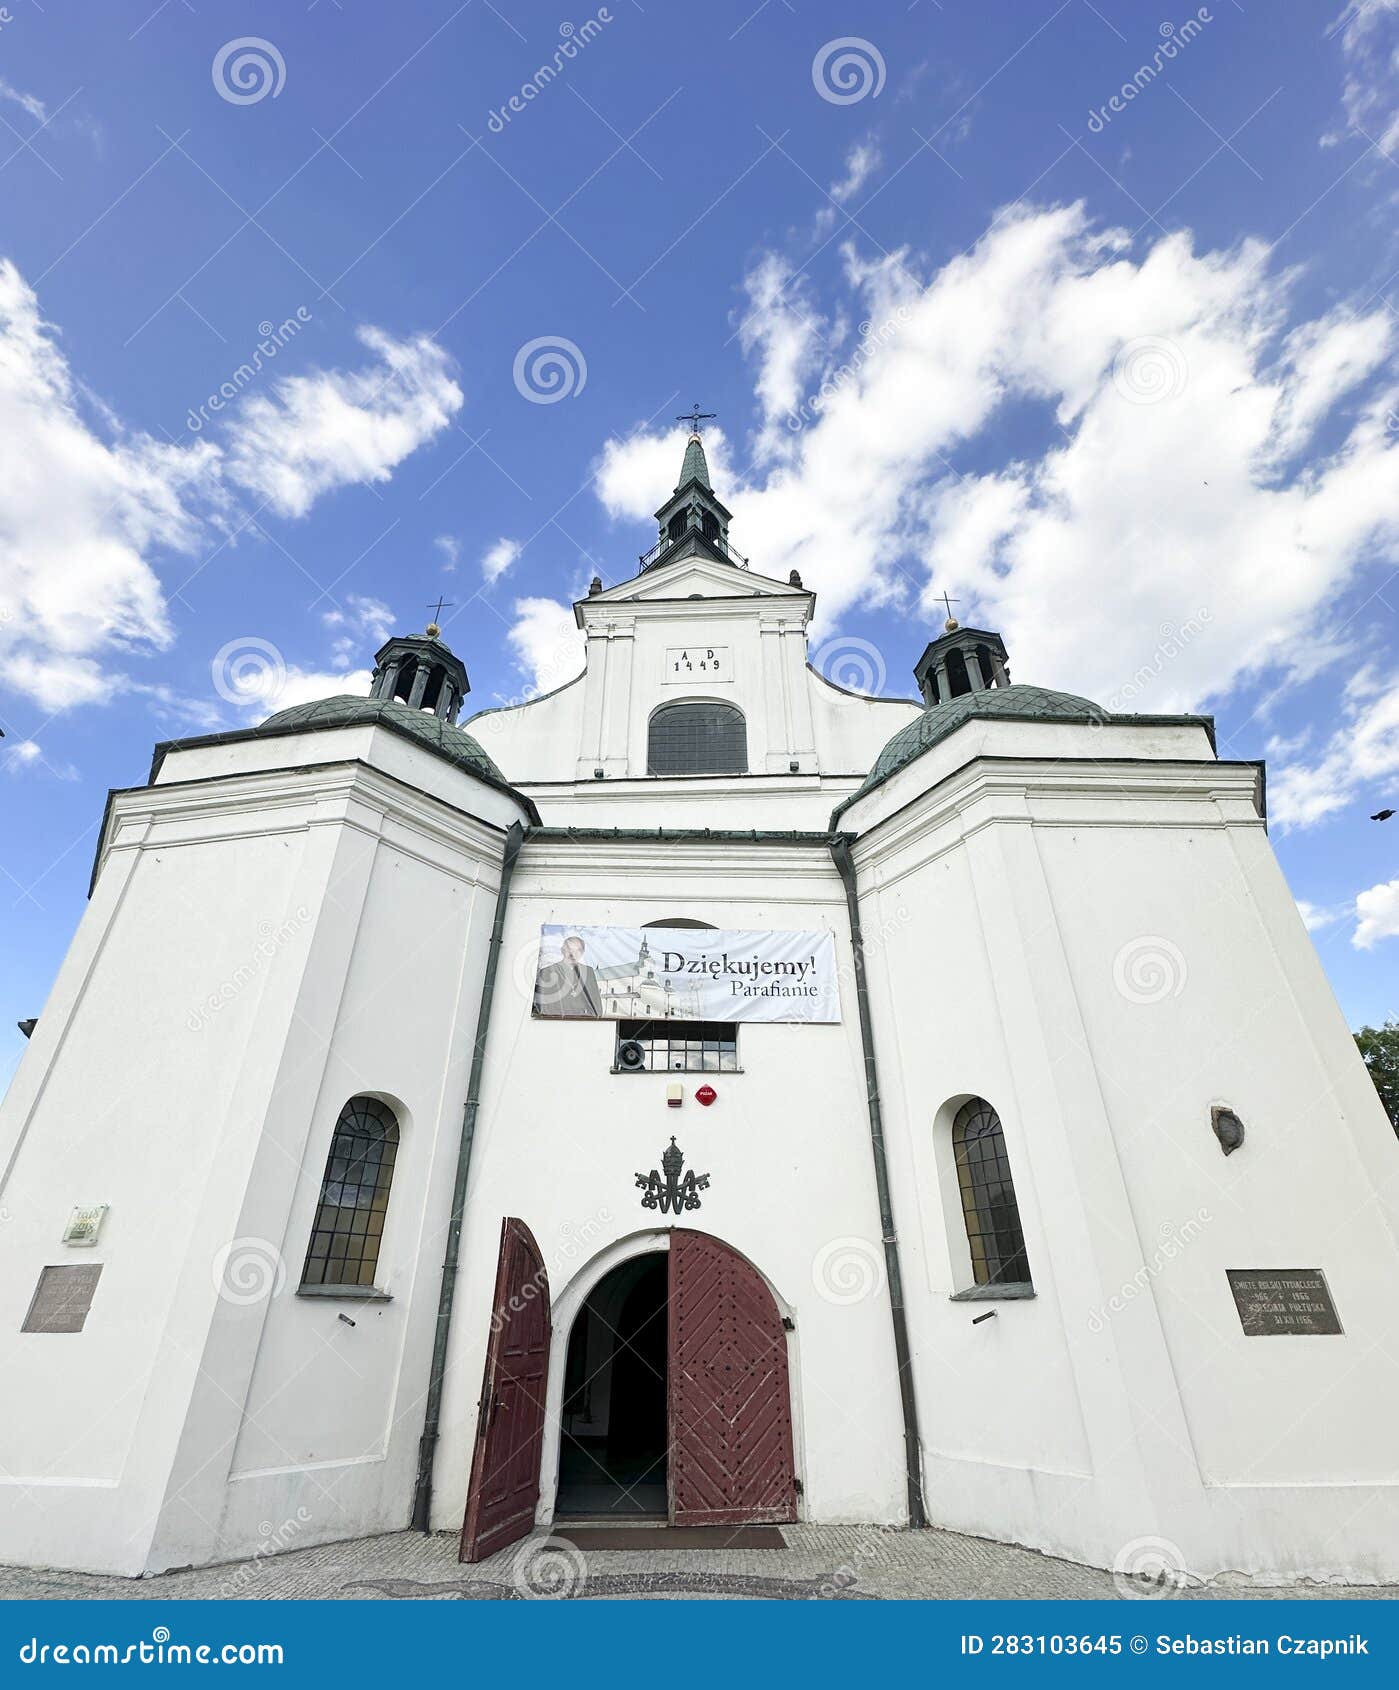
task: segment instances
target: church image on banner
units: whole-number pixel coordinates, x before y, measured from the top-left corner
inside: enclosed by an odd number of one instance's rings
[[[0,1114],[0,1562],[140,1574],[415,1527],[458,1533],[467,1560],[575,1520],[936,1525],[1098,1565],[1289,1579],[1399,1580],[1399,1371],[1393,1358],[1399,1258],[1399,1150],[1268,842],[1262,764],[1218,757],[1209,716],[1125,714],[1016,678],[1000,636],[953,620],[907,650],[919,699],[867,697],[829,683],[807,657],[814,596],[784,559],[740,556],[695,433],[639,569],[576,603],[587,665],[558,690],[460,721],[468,669],[435,624],[378,651],[370,693],[285,708],[255,727],[159,744],[146,782],[110,793],[88,903]]]

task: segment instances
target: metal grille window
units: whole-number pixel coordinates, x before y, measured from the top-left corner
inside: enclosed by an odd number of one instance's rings
[[[649,775],[674,775],[747,773],[746,721],[738,707],[718,702],[693,702],[662,706],[650,717],[647,767]]]
[[[961,1106],[953,1123],[953,1148],[976,1285],[1030,1284],[1031,1278],[1001,1121],[991,1105],[978,1097]]]
[[[302,1278],[304,1286],[373,1286],[399,1137],[398,1123],[391,1109],[375,1098],[353,1097],[340,1113],[326,1166],[320,1198]]]
[[[738,1069],[736,1025],[724,1023],[671,1021],[623,1021],[618,1023],[618,1042],[634,1041],[642,1045],[646,1053],[645,1071],[692,1072],[732,1072]]]

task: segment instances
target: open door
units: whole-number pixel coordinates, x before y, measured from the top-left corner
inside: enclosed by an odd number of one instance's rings
[[[503,1221],[492,1317],[459,1560],[474,1563],[527,1535],[533,1528],[538,1500],[551,1330],[549,1286],[544,1261],[528,1227],[521,1220],[508,1216]]]
[[[668,1365],[670,1513],[675,1524],[707,1525],[796,1522],[796,1493],[786,1331],[765,1281],[744,1258],[707,1234],[678,1229],[671,1233],[669,1260],[669,1356]]]

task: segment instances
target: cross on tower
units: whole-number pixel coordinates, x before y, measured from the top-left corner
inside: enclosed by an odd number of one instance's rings
[[[441,596],[435,605],[429,605],[428,607],[432,613],[431,620],[435,623],[440,623],[441,614],[444,608],[454,608],[454,601],[446,601]]]
[[[957,626],[957,622],[952,613],[952,604],[962,602],[951,600],[945,591],[941,596],[943,599],[946,610],[947,618],[947,623],[949,630]]]
[[[691,413],[678,415],[676,420],[690,424],[691,433],[695,434],[699,433],[699,423],[704,420],[713,420],[718,413],[701,413],[698,402],[694,402]]]

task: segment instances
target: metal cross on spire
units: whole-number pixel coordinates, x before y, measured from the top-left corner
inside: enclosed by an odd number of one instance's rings
[[[429,627],[436,629],[440,623],[441,614],[444,608],[455,608],[454,601],[446,601],[440,596],[436,604],[427,606],[432,613]]]
[[[952,604],[962,602],[951,600],[946,592],[941,595],[943,599],[946,611],[946,626],[948,631],[954,631],[958,626],[957,620],[952,613]]]
[[[699,423],[704,420],[713,420],[718,413],[704,413],[700,411],[698,402],[694,402],[691,413],[678,415],[676,420],[690,424],[691,434],[699,434]]]

